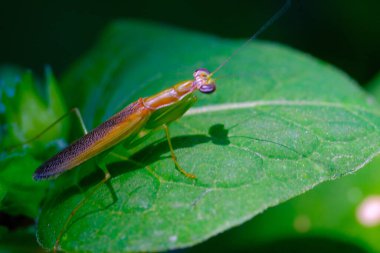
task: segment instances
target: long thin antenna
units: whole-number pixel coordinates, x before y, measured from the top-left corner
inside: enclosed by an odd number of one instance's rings
[[[214,75],[217,72],[226,64],[239,52],[245,47],[253,40],[256,38],[271,25],[284,14],[288,10],[291,5],[291,0],[287,0],[283,6],[265,23],[260,27],[258,31],[251,36],[248,40],[233,52],[228,58],[211,73],[210,76]]]

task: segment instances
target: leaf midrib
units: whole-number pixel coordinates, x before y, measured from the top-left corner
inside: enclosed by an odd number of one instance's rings
[[[328,102],[299,100],[295,101],[287,100],[268,100],[266,101],[250,101],[235,103],[224,103],[191,108],[188,112],[185,113],[184,117],[207,113],[223,111],[235,110],[246,109],[264,106],[313,106],[328,107],[341,108],[350,111],[350,109],[353,109],[373,114],[380,117],[380,113],[374,110],[370,110],[366,108],[360,106],[352,105],[348,105],[341,103]]]

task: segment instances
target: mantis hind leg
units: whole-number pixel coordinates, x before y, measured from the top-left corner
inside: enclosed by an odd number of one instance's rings
[[[87,134],[88,132],[80,112],[78,108],[75,107],[71,109],[66,113],[59,118],[57,119],[46,128],[39,133],[35,136],[25,141],[20,144],[9,147],[7,148],[10,150],[12,150],[21,146],[32,142],[36,140],[47,132],[60,122],[69,116],[73,113],[75,114],[80,124],[82,130],[84,134]]]
[[[82,130],[84,134],[87,134],[88,132],[83,120],[82,116],[79,109],[76,107],[75,107],[71,109],[66,113],[56,120],[41,132],[32,138],[23,143],[29,143],[37,139],[61,121],[73,113],[74,113],[80,124]]]
[[[170,135],[168,126],[165,124],[163,124],[163,129],[165,130],[166,136],[168,143],[171,154],[171,157],[177,168],[182,174],[189,178],[194,179],[197,177],[193,174],[186,172],[179,164],[177,160],[177,158],[174,152],[173,145],[172,146]]]

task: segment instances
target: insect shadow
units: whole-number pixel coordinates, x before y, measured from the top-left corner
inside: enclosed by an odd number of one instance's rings
[[[170,150],[166,139],[163,139],[149,145],[130,157],[130,161],[122,161],[113,163],[109,166],[109,170],[112,176],[117,176],[125,173],[132,170],[139,169],[145,166],[153,163],[160,160],[166,159],[171,156],[162,156],[170,152]],[[199,134],[195,135],[190,135],[178,136],[171,138],[174,149],[190,148],[200,144],[211,142],[216,145],[229,145],[230,143],[228,136],[228,132],[229,130],[225,128],[223,124],[215,124],[209,128],[208,135],[203,135]],[[133,161],[137,161],[139,164]],[[179,164],[180,162],[180,156],[179,159]],[[175,166],[173,162],[173,167]]]

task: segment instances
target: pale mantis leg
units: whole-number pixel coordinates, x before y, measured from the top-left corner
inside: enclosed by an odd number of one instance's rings
[[[33,137],[25,141],[20,144],[13,146],[9,147],[10,150],[14,149],[22,145],[24,145],[30,143],[34,141],[43,135],[51,129],[61,121],[67,117],[71,115],[71,113],[74,113],[80,124],[82,130],[84,134],[87,134],[88,132],[80,112],[78,108],[75,107],[71,109],[66,113],[56,120],[46,128],[39,133]]]
[[[197,178],[196,177],[195,175],[187,172],[180,166],[177,160],[177,158],[174,152],[173,146],[171,142],[169,130],[168,126],[165,124],[162,125],[165,132],[168,143],[171,154],[172,159],[179,171],[187,177],[193,179]]]
[[[91,190],[75,207],[67,218],[55,242],[53,252],[57,252],[58,246],[59,248],[59,243],[70,222],[76,213],[88,200],[95,192],[111,178],[111,175],[103,162],[102,163],[97,165],[104,171],[105,177],[91,189]]]

